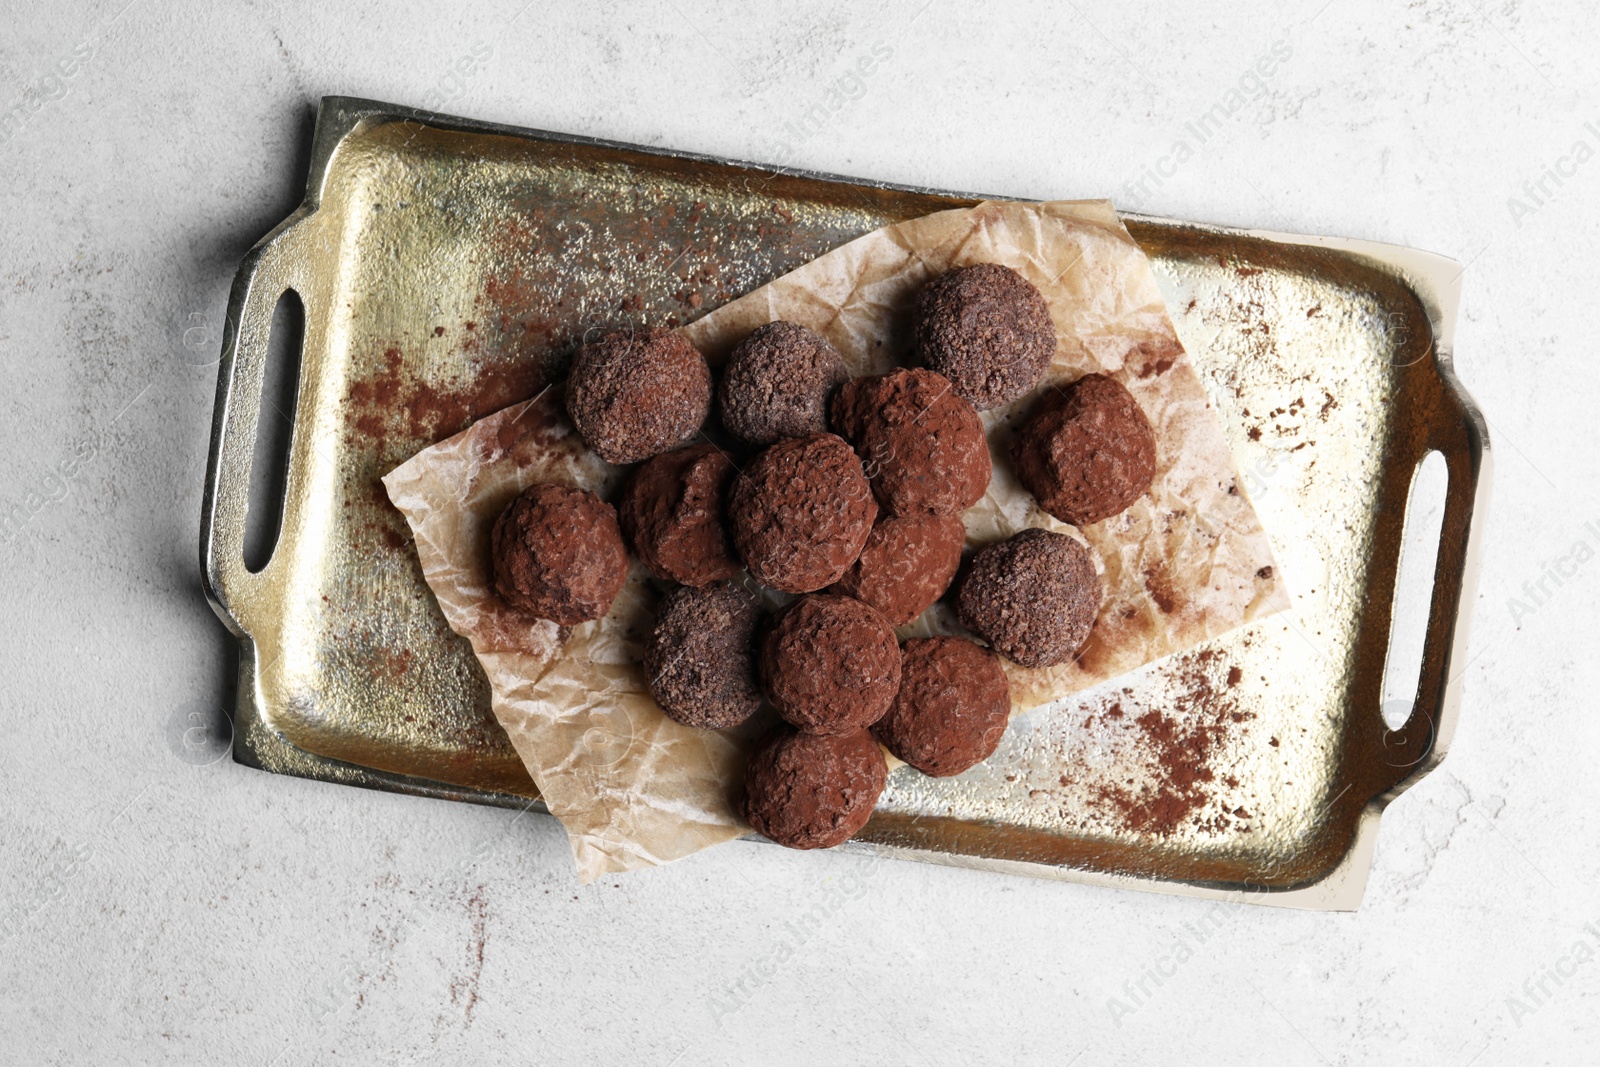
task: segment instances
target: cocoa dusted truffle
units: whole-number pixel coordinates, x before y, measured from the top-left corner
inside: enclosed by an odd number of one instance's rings
[[[771,587],[789,593],[813,592],[837,581],[860,554],[878,510],[859,460],[846,441],[828,433],[802,438],[787,438],[758,455],[735,479],[729,495],[728,513],[734,545],[753,577]]]
[[[762,643],[759,668],[764,691],[784,719],[800,729],[815,733],[840,734],[870,726],[887,710],[900,684],[900,652],[895,633],[885,619],[869,606],[848,597],[823,594],[800,598],[780,612]]]
[[[860,557],[829,591],[856,598],[877,610],[893,626],[902,626],[914,620],[943,595],[959,569],[966,528],[958,515],[916,515],[882,517],[870,534]]]
[[[495,588],[500,598],[516,609],[564,625],[573,625],[605,616],[628,574],[628,560],[615,510],[592,492],[563,485],[540,483],[526,488],[501,514],[491,530],[491,551]]]
[[[697,587],[736,576],[743,568],[735,555],[724,524],[726,494],[736,471],[730,459],[712,444],[702,443],[656,455],[634,471],[618,505],[622,530],[645,568],[658,577]]]
[[[834,425],[855,444],[880,502],[890,514],[953,514],[975,504],[986,491],[991,473],[991,459],[981,423],[973,407],[953,392],[951,382],[928,369],[899,369],[885,375],[855,378],[840,388],[831,406]]]
[[[947,272],[926,285],[918,298],[915,320],[916,341],[923,364],[951,379],[957,393],[982,411],[1020,398],[1036,385],[1056,354],[1056,336],[1046,303],[1038,289],[1016,272],[999,264],[981,263]]]
[[[667,716],[684,725],[713,729],[734,726],[748,719],[759,707],[761,698],[756,678],[754,640],[759,611],[754,599],[726,583],[699,589],[680,585],[662,600],[654,628],[645,646],[643,662],[652,695]]]
[[[633,464],[686,442],[696,434],[710,411],[712,376],[704,357],[679,333],[662,327],[645,330],[611,332],[579,349],[565,390],[568,413],[588,447],[610,464]]]
[[[724,370],[718,393],[718,406],[723,426],[751,445],[766,447],[785,437],[802,437],[827,431],[827,402],[833,391],[849,377],[840,353],[822,337],[798,324],[780,320],[759,327],[734,349]]]
[[[1011,705],[1009,684],[998,656],[962,637],[939,637],[907,641],[903,649],[902,684],[888,713],[871,728],[873,734],[896,756],[928,776],[941,777],[959,774],[987,758],[995,751],[1007,726]]]
[[[963,625],[988,640],[997,652],[1026,667],[1049,667],[1070,660],[1084,644],[1097,617],[1102,597],[1101,583],[1089,550],[1071,536],[1033,527],[977,552],[958,593],[958,614]]]
[[[1058,392],[1050,390],[1012,442],[1012,456],[1019,482],[1036,497],[1042,509],[1062,520],[1082,527],[1119,514],[1150,489],[1155,469],[1157,444],[1150,422],[1131,393],[1119,381],[1101,374],[1088,374]]]
[[[831,736],[795,732],[792,728],[782,727],[753,754],[746,768],[744,817],[753,828],[775,842],[796,849],[830,848],[846,841],[866,824],[886,783],[887,766],[877,742],[864,730]]]

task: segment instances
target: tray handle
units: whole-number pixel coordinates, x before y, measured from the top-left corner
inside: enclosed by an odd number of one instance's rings
[[[304,208],[288,218],[252,248],[241,263],[232,286],[222,344],[217,393],[202,510],[200,547],[203,584],[213,607],[231,631],[242,637],[251,634],[252,606],[265,586],[278,552],[255,574],[245,564],[244,543],[272,320],[281,296],[294,288],[304,306],[308,334],[313,314],[304,257],[297,253],[298,229],[306,214]],[[291,458],[301,436],[297,411],[287,450]],[[312,346],[303,342],[300,381],[306,380],[305,358]],[[278,542],[291,518],[283,512]]]
[[[1432,371],[1416,405],[1424,410],[1420,432],[1411,434],[1403,461],[1411,482],[1406,494],[1408,521],[1416,475],[1424,459],[1436,450],[1445,460],[1447,481],[1421,665],[1411,709],[1404,723],[1392,730],[1383,721],[1381,705],[1376,712],[1383,776],[1373,793],[1390,800],[1441,762],[1453,735],[1459,711],[1462,676],[1466,670],[1469,623],[1475,595],[1490,477],[1490,455],[1487,425],[1471,397],[1454,376],[1448,333],[1434,339],[1425,362]]]

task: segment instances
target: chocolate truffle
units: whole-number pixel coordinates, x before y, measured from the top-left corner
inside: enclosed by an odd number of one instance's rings
[[[1088,374],[1059,391],[1050,390],[1012,442],[1012,458],[1019,481],[1034,495],[1043,509],[1063,521],[1083,526],[1117,515],[1149,490],[1155,471],[1156,441],[1150,422],[1130,392],[1119,381],[1101,374]]]
[[[1090,551],[1073,537],[1034,527],[978,551],[958,593],[958,614],[963,625],[987,639],[997,652],[1026,667],[1049,667],[1070,660],[1085,642],[1097,616],[1102,598],[1101,584]]]
[[[703,443],[667,452],[648,460],[633,472],[618,506],[622,530],[644,567],[658,577],[696,587],[736,576],[743,568],[735,555],[724,524],[726,494],[736,471],[730,459],[712,444]]]
[[[889,711],[871,728],[874,735],[896,756],[928,776],[941,777],[959,774],[992,755],[1007,727],[1011,705],[1008,681],[998,656],[962,637],[938,637],[908,641],[903,648],[902,684]]]
[[[1016,272],[999,264],[981,263],[944,273],[924,287],[916,304],[915,337],[923,364],[951,379],[957,393],[982,411],[1013,401],[1034,388],[1053,359],[1056,349],[1056,336],[1046,303],[1038,289]]]
[[[841,734],[869,726],[885,713],[900,684],[900,651],[894,631],[880,613],[849,597],[822,594],[800,598],[779,613],[763,642],[759,661],[763,690],[784,719],[800,729],[816,733]]]
[[[579,348],[566,389],[567,410],[587,446],[610,464],[636,463],[683,443],[695,435],[709,414],[712,386],[711,372],[703,356],[678,332],[662,328],[612,332]]]
[[[758,455],[735,479],[729,495],[728,514],[735,549],[757,581],[790,594],[812,592],[837,581],[860,554],[878,510],[859,460],[846,441],[828,433],[802,438],[787,438]]]
[[[765,447],[785,437],[807,436],[827,431],[827,403],[833,391],[849,377],[839,352],[823,338],[803,326],[780,320],[759,327],[735,348],[724,371],[718,393],[718,405],[722,423],[728,430],[750,444]]]
[[[858,599],[877,610],[893,626],[902,626],[914,620],[943,595],[959,569],[966,528],[958,515],[884,516],[873,528],[860,557],[829,591]]]
[[[564,625],[573,625],[605,616],[628,574],[628,559],[615,510],[592,492],[563,485],[542,483],[529,486],[500,514],[491,531],[491,551],[495,588],[500,598],[516,609]]]
[[[783,726],[752,755],[746,768],[744,817],[753,828],[775,842],[796,849],[830,848],[847,840],[866,824],[886,783],[887,766],[877,742],[863,729],[835,736],[800,733]]]
[[[685,725],[713,729],[737,725],[750,717],[760,705],[760,693],[756,678],[754,636],[760,612],[753,598],[731,585],[721,583],[700,589],[680,585],[662,600],[654,628],[645,646],[643,661],[651,692],[659,706],[671,718]]]
[[[954,393],[949,380],[927,369],[899,369],[886,375],[857,378],[845,384],[835,396],[831,409],[835,427],[855,444],[880,504],[892,514],[953,514],[973,505],[986,491],[991,473],[991,459],[981,423],[973,407]]]

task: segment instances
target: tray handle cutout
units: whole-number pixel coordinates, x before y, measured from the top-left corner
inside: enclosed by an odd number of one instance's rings
[[[1449,480],[1445,458],[1437,451],[1429,451],[1415,468],[1404,519],[1402,542],[1391,615],[1390,640],[1386,656],[1382,696],[1382,716],[1388,733],[1399,735],[1420,704],[1418,686],[1422,672],[1430,606],[1438,562],[1438,551]]]
[[[1488,484],[1489,451],[1481,418],[1454,381],[1450,360],[1436,351],[1425,370],[1428,383],[1413,396],[1421,400],[1420,432],[1411,436],[1411,478],[1391,607],[1391,632],[1385,663],[1381,705],[1375,715],[1384,774],[1376,792],[1391,798],[1439,764],[1454,732],[1466,659],[1466,639],[1482,532],[1482,515]]]
[[[280,295],[273,313],[267,347],[251,471],[242,553],[247,572],[258,574],[271,560],[281,532],[304,338],[304,305],[297,291],[289,287]]]
[[[294,466],[289,462],[295,447],[299,384],[305,377],[303,364],[313,301],[304,257],[296,253],[296,226],[304,220],[298,211],[255,246],[242,262],[232,287],[224,337],[202,515],[201,562],[207,595],[230,630],[242,636],[252,633],[253,605],[266,588],[281,527],[293,518],[284,513]]]

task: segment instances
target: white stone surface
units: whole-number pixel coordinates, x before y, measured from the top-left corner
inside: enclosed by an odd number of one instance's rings
[[[1600,564],[1567,556],[1562,583],[1515,617],[1509,602],[1582,541],[1600,548],[1600,503],[1593,474],[1600,104],[1593,5],[1354,0],[1180,4],[1080,0],[1048,9],[916,0],[900,6],[791,4],[760,12],[706,0],[544,5],[191,3],[10,0],[0,41],[0,101],[40,94],[0,145],[1,506],[48,498],[4,552],[0,801],[0,1058],[15,1063],[627,1062],[632,1063],[898,1062],[1535,1064],[1595,1062],[1600,1023],[1595,602]],[[1498,470],[1461,727],[1447,764],[1388,811],[1364,908],[1342,916],[1242,908],[1136,1012],[1114,1021],[1110,1007],[1212,904],[737,843],[672,867],[578,889],[559,827],[542,817],[378,794],[176,759],[166,740],[175,715],[222,701],[231,665],[226,636],[200,594],[195,545],[225,294],[244,251],[299,200],[310,109],[324,93],[367,96],[533,127],[740,157],[929,186],[1036,197],[1110,196],[1162,215],[1415,244],[1467,263],[1457,366],[1494,426]],[[1131,183],[1277,42],[1290,53],[1219,133],[1145,196]],[[802,139],[784,132],[879,42],[893,54],[824,128]],[[821,901],[833,918],[791,958],[769,967],[785,925]],[[105,443],[63,487],[53,474],[94,431]],[[493,53],[459,83],[449,71],[478,45]],[[1533,201],[1527,185],[1559,162],[1569,173]]]

